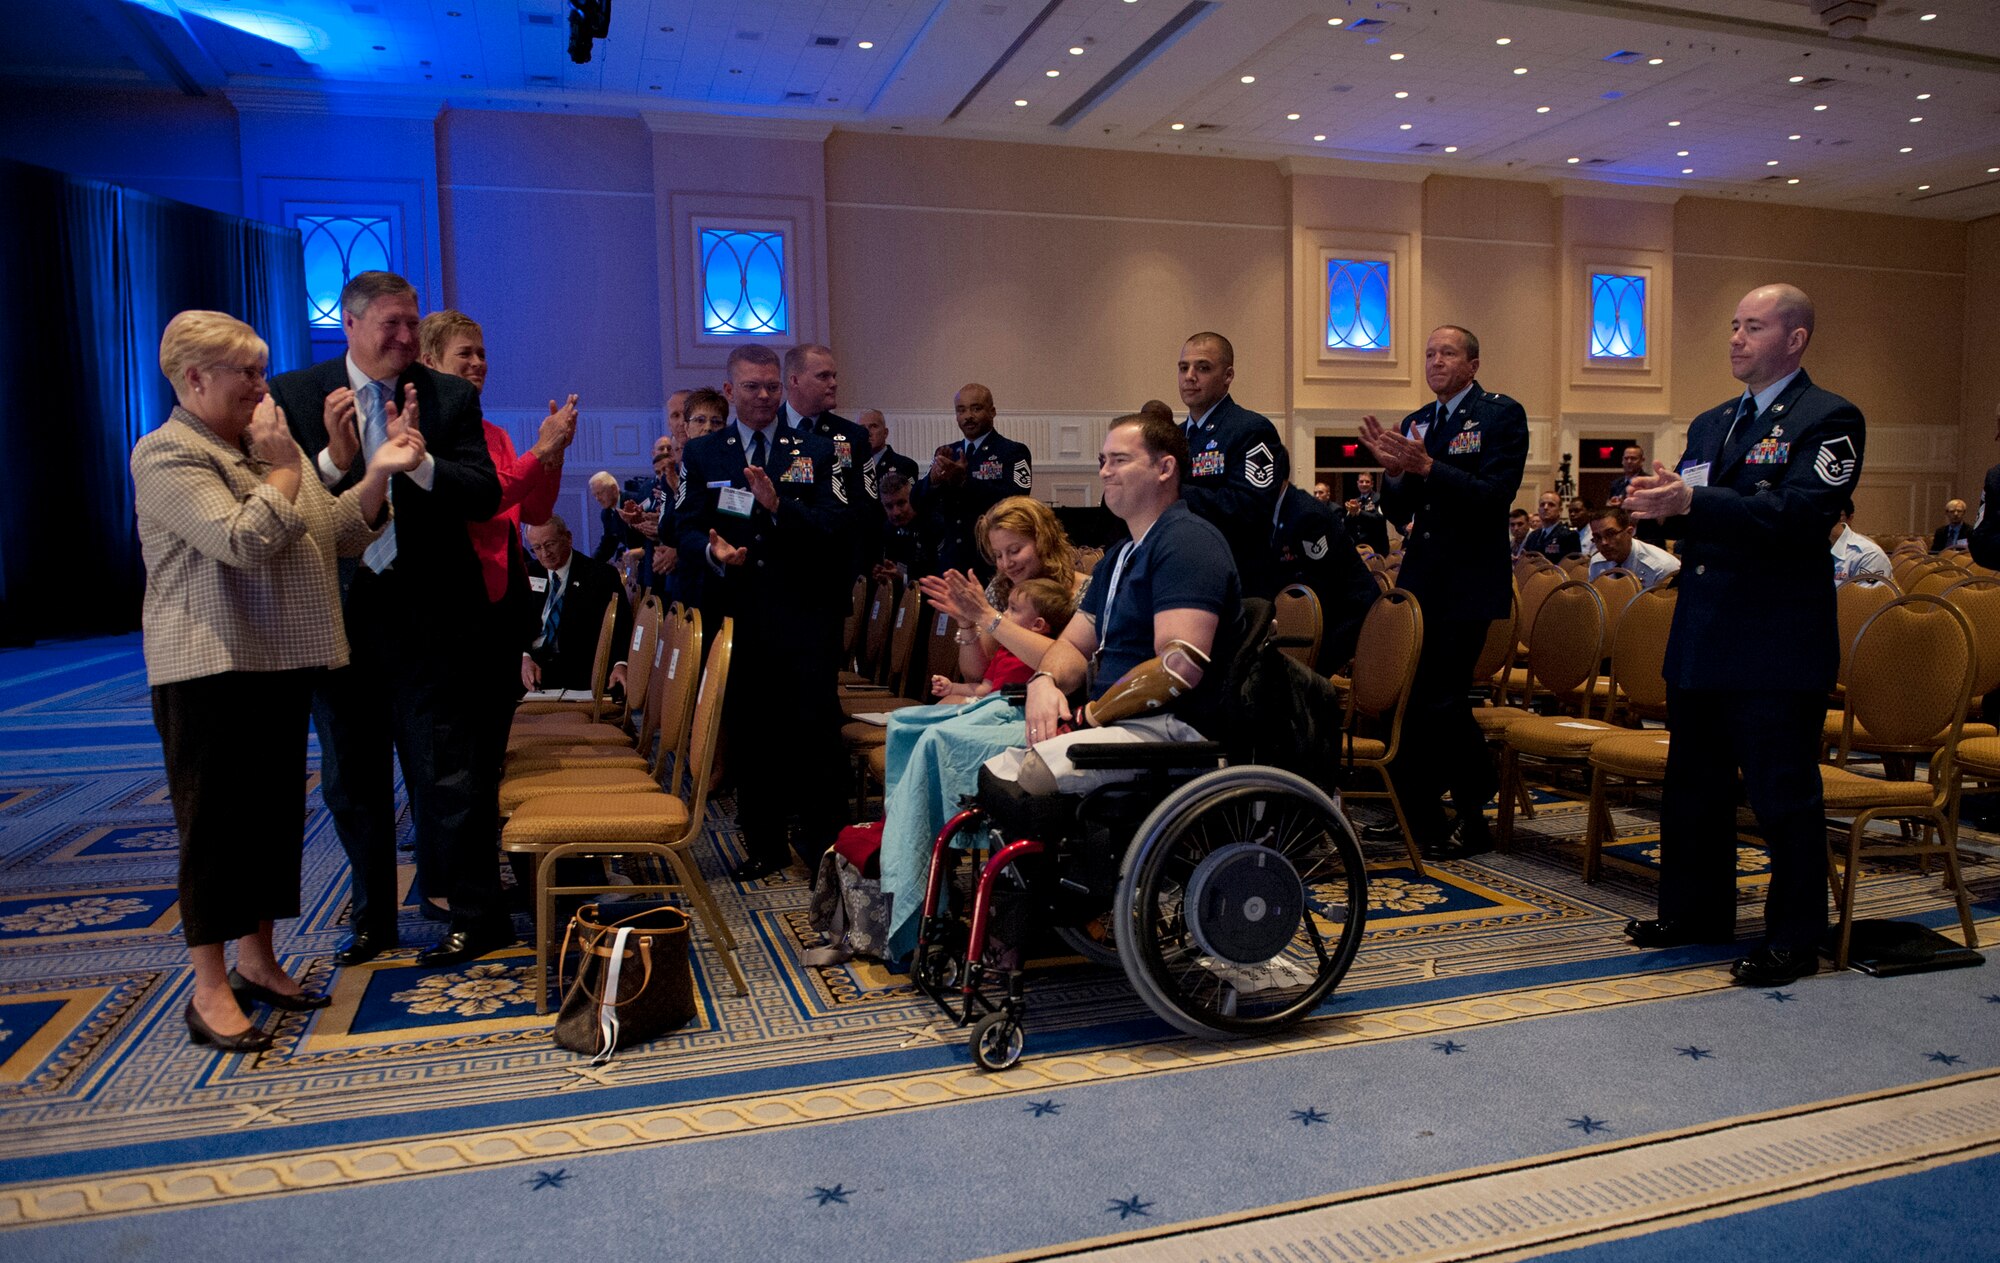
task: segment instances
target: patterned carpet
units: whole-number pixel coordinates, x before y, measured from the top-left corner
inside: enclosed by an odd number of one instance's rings
[[[1239,1234],[1211,1248],[1232,1258],[1278,1242],[1392,1240],[1373,1218],[1329,1226],[1333,1203],[1379,1218],[1418,1188],[1430,1213],[1463,1215],[1526,1179],[1549,1187],[1551,1155],[1674,1133],[1709,1161],[1790,1143],[1744,1122],[1777,1111],[1805,1131],[1832,1126],[1818,1114],[1952,1078],[1953,1139],[1876,1166],[1830,1155],[1847,1188],[1923,1163],[1968,1163],[1999,1139],[2000,993],[1989,968],[1889,981],[1830,975],[1797,984],[1800,1008],[1727,986],[1728,947],[1632,952],[1617,930],[1653,908],[1657,803],[1644,797],[1620,811],[1603,881],[1581,883],[1581,805],[1546,793],[1512,851],[1414,873],[1384,850],[1372,872],[1369,928],[1353,970],[1322,1016],[1280,1039],[1217,1044],[1174,1036],[1112,972],[1056,961],[1033,984],[1027,1060],[1003,1076],[973,1072],[961,1037],[895,971],[866,960],[811,968],[804,885],[727,881],[739,850],[724,797],[700,860],[738,937],[750,994],[737,997],[704,939],[694,954],[700,1017],[681,1033],[598,1066],[554,1046],[529,994],[526,944],[463,967],[427,971],[413,958],[438,930],[407,909],[402,948],[358,969],[335,970],[328,955],[345,933],[346,867],[311,781],[301,918],[278,929],[280,958],[335,1002],[320,1013],[278,1015],[271,1052],[232,1058],[188,1046],[180,1018],[192,977],[178,932],[173,827],[134,637],[0,652],[0,1222],[28,1257],[177,1257],[209,1240],[280,1243],[292,1257],[351,1257],[364,1237],[407,1250],[462,1216],[487,1257],[540,1257],[590,1239],[611,1257],[641,1257],[671,1229],[674,1257],[930,1258],[1069,1249],[1131,1229],[1133,1257],[1206,1257],[1187,1225]],[[1704,1039],[1726,1046],[1779,1011],[1825,1051],[1810,1075],[1665,1089],[1641,1052],[1643,1030],[1699,1027],[1667,1063],[1699,1062]],[[1743,1191],[1723,1180],[1714,1195],[1685,1188],[1668,1215],[1631,1202],[1508,1241],[1507,1249],[1569,1248],[1718,1213]],[[1907,867],[1866,869],[1863,914],[1913,919],[1956,933],[1938,877]],[[1382,1150],[1382,1161],[1295,1165],[1282,1148],[1331,1119],[1348,1158]],[[1754,934],[1766,863],[1746,816],[1739,851],[1741,929]],[[1040,1134],[993,1142],[1068,1109],[1112,1122],[1049,1150]],[[1985,941],[2000,933],[2000,862],[1968,869]],[[1399,1247],[1319,1251],[1330,1258],[1452,1256],[1450,1232]],[[1658,1157],[1652,1151],[1560,1175],[1610,1186]],[[1175,1155],[1213,1144],[1234,1155],[1173,1176]],[[975,1197],[945,1178],[966,1156],[991,1188]],[[617,1190],[658,1186],[659,1205],[636,1216]],[[1442,1130],[1454,1143],[1404,1154],[1395,1141]],[[1597,1104],[1573,1105],[1575,1083],[1601,1078]],[[317,1230],[322,1199],[350,1236]],[[524,1193],[548,1213],[513,1224]],[[1831,1196],[1794,1170],[1784,1187]],[[1096,1179],[1063,1174],[1094,1152]],[[830,1220],[853,1205],[867,1232]],[[1552,1135],[1528,1123],[1562,1117]]]

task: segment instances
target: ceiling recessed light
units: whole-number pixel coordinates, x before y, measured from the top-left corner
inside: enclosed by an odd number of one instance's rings
[[[1928,184],[1925,184],[1917,186],[1918,191],[1928,191],[1932,186]]]
[[[1780,165],[1779,164],[1778,160],[1767,160],[1765,164],[1767,167]]]
[[[1513,70],[1514,75],[1524,75],[1529,72],[1527,67],[1518,67]]]
[[[1286,117],[1288,121],[1300,121],[1301,115],[1295,112],[1293,113],[1288,113]]]
[[[1905,154],[1912,152],[1914,147],[1906,146],[1900,148],[1898,152]]]
[[[1789,76],[1788,82],[1794,84],[1803,82],[1805,77],[1802,75]]]
[[[1328,19],[1327,25],[1337,27],[1343,24],[1344,19],[1337,17]]]
[[[1045,72],[1046,77],[1054,78],[1060,76],[1061,72],[1055,69],[1050,69]]]
[[[1186,125],[1183,123],[1176,122],[1176,123],[1171,124],[1171,130],[1177,131],[1184,130]]]
[[[1539,114],[1545,114],[1550,112],[1551,107],[1545,105],[1537,107],[1536,112]]]
[[[1915,99],[1922,101],[1931,99],[1932,94],[1927,92],[1918,94]]]
[[[1406,91],[1399,91],[1393,94],[1395,99],[1406,99],[1410,94]]]
[[[1398,52],[1389,55],[1389,59],[1393,61],[1400,61],[1405,59],[1405,54]]]
[[[1787,140],[1794,141],[1798,141],[1802,139],[1802,134],[1790,134]]]
[[[1680,170],[1682,174],[1694,174],[1694,168],[1684,168]]]
[[[1569,164],[1579,164],[1581,161],[1580,157],[1570,157],[1565,161]]]
[[[874,42],[864,40],[857,43],[856,48],[863,50],[871,50],[874,46]]]
[[[1937,17],[1937,13],[1927,13],[1920,15],[1919,21],[1932,21]]]
[[[1411,130],[1414,124],[1407,123],[1403,123],[1399,125],[1399,130]]]
[[[1240,77],[1240,83],[1247,85],[1255,82],[1255,75],[1244,75]]]
[[[1650,58],[1646,64],[1656,66],[1664,63],[1664,58]]]
[[[1512,40],[1508,37],[1500,37],[1495,40],[1496,45],[1503,46],[1511,45]]]
[[[1315,134],[1313,138],[1315,142],[1324,142],[1327,137],[1323,134]]]
[[[1030,103],[1025,99],[1017,99],[1012,103],[1017,107],[1025,107]]]
[[[1068,49],[1069,54],[1073,56],[1079,56],[1084,55],[1085,49],[1080,46],[1073,46]]]
[[[1666,125],[1670,127],[1678,127],[1682,125],[1681,120],[1671,120]]]
[[[1787,185],[1797,185],[1801,181],[1796,177],[1787,178]]]
[[[1455,146],[1445,146],[1443,151],[1446,153],[1456,153],[1459,147]]]
[[[1815,112],[1822,112],[1828,109],[1827,104],[1818,104],[1813,107]]]
[[[1683,157],[1690,156],[1690,151],[1686,150],[1681,150],[1676,152],[1676,156]]]
[[[1987,167],[1987,173],[1992,174],[2000,173],[2000,167]]]

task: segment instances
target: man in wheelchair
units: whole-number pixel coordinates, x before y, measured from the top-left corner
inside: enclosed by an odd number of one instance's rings
[[[1113,421],[1099,455],[1104,505],[1127,524],[1132,538],[1101,561],[1079,610],[1026,687],[1027,748],[1008,751],[984,765],[979,798],[945,826],[936,843],[913,976],[959,1024],[971,1024],[974,1059],[989,1070],[1011,1064],[1022,1048],[1022,912],[1040,907],[1065,940],[1092,960],[1121,967],[1148,1007],[1185,1032],[1210,1035],[1280,1030],[1310,1013],[1332,990],[1353,958],[1366,908],[1365,867],[1335,800],[1304,777],[1259,764],[1219,768],[1224,728],[1229,666],[1262,629],[1247,629],[1235,565],[1223,535],[1180,502],[1180,478],[1189,455],[1185,435],[1172,421],[1133,414]],[[991,854],[970,889],[954,887],[960,833],[984,834]],[[1107,907],[1111,935],[1086,936],[1078,926]],[[1005,978],[1004,997],[987,994],[996,974]]]

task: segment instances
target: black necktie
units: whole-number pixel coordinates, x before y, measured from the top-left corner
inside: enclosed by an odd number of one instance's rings
[[[1754,396],[1746,395],[1741,401],[1735,418],[1725,439],[1723,450],[1727,450],[1732,442],[1737,428],[1745,422],[1754,420],[1758,411]]]
[[[762,431],[755,431],[753,435],[749,464],[761,467],[765,464],[766,456],[765,436]]]

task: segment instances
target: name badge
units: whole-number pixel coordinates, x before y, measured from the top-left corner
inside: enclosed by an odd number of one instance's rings
[[[1710,463],[1706,462],[1691,463],[1679,471],[1682,479],[1688,487],[1707,487],[1709,483]]]
[[[530,576],[528,582],[531,591],[538,594],[545,594],[548,586],[548,579],[544,576]]]
[[[743,518],[749,518],[752,514],[756,503],[754,495],[747,489],[726,486],[718,489],[718,510],[723,513]]]

